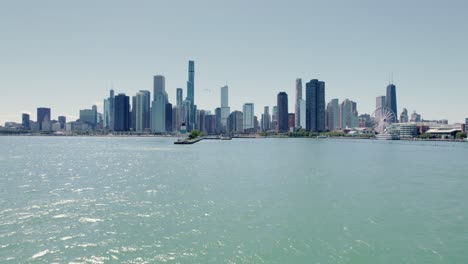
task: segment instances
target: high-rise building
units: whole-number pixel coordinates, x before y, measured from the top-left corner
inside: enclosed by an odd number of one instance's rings
[[[405,108],[403,108],[403,110],[400,116],[400,123],[407,123],[409,120],[408,110]]]
[[[243,106],[243,127],[245,131],[250,132],[254,129],[254,104],[252,103],[245,103]]]
[[[22,116],[22,129],[29,130],[30,128],[30,115],[26,113],[23,113]]]
[[[349,99],[345,99],[341,104],[339,108],[339,115],[340,125],[341,129],[352,128],[360,127],[359,126],[359,118],[357,110],[357,104]]]
[[[226,130],[227,122],[227,118],[228,118],[230,113],[230,109],[228,99],[228,93],[229,89],[227,85],[221,87],[221,131],[225,131]]]
[[[64,116],[58,116],[58,121],[60,125],[60,129],[63,130],[65,129],[66,121],[66,117]]]
[[[37,109],[37,122],[39,125],[39,130],[43,130],[42,125],[43,122],[45,121],[50,123],[51,119],[51,110],[50,108],[40,107],[38,108]]]
[[[270,129],[277,131],[278,129],[278,106],[273,106],[272,111],[272,117],[270,127]]]
[[[381,108],[386,107],[386,96],[378,96],[376,99],[376,109],[377,109]]]
[[[115,113],[114,115],[115,107],[115,96],[114,91],[112,88],[110,91],[110,95],[108,101],[109,99],[109,110],[110,108],[109,115],[109,128],[110,130],[114,130],[114,123]]]
[[[166,133],[166,98],[167,98],[165,90],[165,77],[161,75],[154,76],[153,96],[151,122],[151,129],[153,133]]]
[[[465,121],[465,133],[468,133],[468,118],[466,118]]]
[[[97,121],[97,108],[94,108],[94,107],[90,109],[84,109],[79,111],[79,118],[81,122],[87,124],[92,130],[96,129]]]
[[[267,106],[264,107],[264,112],[261,117],[261,128],[263,131],[267,131],[270,130],[271,124],[271,117],[269,113],[269,107]]]
[[[243,125],[243,113],[239,111],[234,111],[229,115],[228,119],[227,130],[230,133],[243,133],[244,130]]]
[[[216,132],[216,119],[215,115],[211,114],[206,114],[204,118],[204,127],[203,132],[204,132],[209,135],[215,134]]]
[[[168,102],[166,103],[165,118],[165,124],[166,132],[173,132],[172,121],[173,123],[172,108],[172,104]]]
[[[145,130],[150,128],[150,101],[151,99],[150,92],[146,90],[141,90],[136,94],[135,121],[135,131],[140,132],[144,132]]]
[[[299,127],[305,125],[301,123],[301,115],[303,115],[306,113],[302,113],[301,110],[301,103],[303,99],[302,96],[302,80],[299,78],[297,79],[296,80],[295,86],[296,90],[296,94],[295,111],[295,124],[298,128]]]
[[[277,96],[278,116],[278,132],[282,132],[280,133],[286,132],[289,130],[288,123],[288,98],[287,93],[283,92],[279,92]]]
[[[394,120],[390,120],[390,122],[398,122],[397,117],[398,112],[397,111],[397,102],[396,91],[396,87],[394,84],[390,84],[387,86],[386,101],[386,107],[390,109],[394,112],[395,117]]]
[[[337,130],[341,127],[339,124],[339,103],[338,99],[332,99],[327,105],[327,128],[329,131],[333,131]]]
[[[313,132],[321,132],[325,131],[325,95],[325,82],[314,79],[307,83],[306,84],[306,130]]]
[[[176,93],[176,102],[177,106],[178,106],[182,105],[183,101],[183,89],[181,88],[177,88]]]
[[[136,131],[136,95],[132,97],[131,111],[130,120],[130,128],[132,131]]]
[[[130,98],[123,93],[121,93],[114,97],[114,107],[113,114],[114,114],[113,118],[114,122],[114,131],[129,131],[130,129]]]
[[[194,61],[190,60],[189,59],[188,66],[188,71],[187,92],[187,96],[186,101],[187,99],[190,103],[190,109],[188,119],[189,120],[188,129],[190,131],[194,128],[196,127],[196,108],[194,98],[194,91],[195,85],[194,81],[195,75],[195,68]]]
[[[293,113],[289,113],[288,116],[288,126],[289,130],[293,129],[294,131],[295,125],[295,114]]]
[[[223,132],[221,122],[221,108],[219,107],[215,109],[215,119],[216,133],[221,133]]]

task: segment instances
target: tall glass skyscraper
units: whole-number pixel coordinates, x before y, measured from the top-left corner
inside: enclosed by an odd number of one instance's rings
[[[130,101],[129,103],[130,98],[123,93],[121,93],[114,97],[114,131],[129,131],[130,127]]]
[[[279,92],[277,96],[278,116],[278,131],[281,132],[286,132],[289,130],[288,123],[288,98],[287,93],[283,92]]]
[[[247,103],[243,105],[243,126],[244,130],[254,129],[254,104],[252,103]]]
[[[46,122],[50,122],[51,118],[51,110],[50,108],[40,107],[41,108],[37,108],[37,121],[39,128],[39,130],[43,130],[43,129],[42,125],[44,121]]]
[[[301,109],[300,106],[302,99],[302,81],[299,77],[298,79],[296,79],[295,87],[296,89],[296,93],[295,112],[295,125],[298,127],[303,126],[303,124],[301,124],[301,115],[305,114],[306,113],[301,113]]]
[[[338,99],[333,99],[328,103],[327,108],[327,129],[330,131],[334,131],[341,127],[339,124],[339,103]]]
[[[391,120],[391,122],[398,122],[397,117],[398,114],[397,109],[396,87],[394,84],[390,84],[387,86],[386,97],[386,107],[391,109],[394,112],[395,116],[394,120]]]
[[[306,130],[313,132],[321,132],[325,131],[325,86],[325,82],[314,79],[307,83],[306,84]]]
[[[176,102],[177,106],[181,106],[183,102],[183,89],[181,88],[177,88],[176,93],[177,91],[176,98]]]
[[[227,124],[227,120],[230,114],[230,109],[228,99],[229,88],[226,84],[225,86],[221,87],[221,112],[221,131],[226,131]]]
[[[190,60],[189,59],[188,66],[188,71],[187,92],[187,96],[186,100],[189,101],[190,105],[189,118],[188,116],[189,122],[188,127],[189,131],[195,128],[196,126],[196,108],[194,100],[194,84],[195,70],[194,61]]]
[[[136,119],[136,131],[138,132],[142,132],[146,130],[144,129],[150,128],[150,92],[145,90],[140,90],[136,95],[136,115],[135,113]]]
[[[161,75],[155,75],[154,80],[152,110],[151,125],[151,129],[153,133],[166,133],[166,106],[167,98],[165,90],[165,77]]]

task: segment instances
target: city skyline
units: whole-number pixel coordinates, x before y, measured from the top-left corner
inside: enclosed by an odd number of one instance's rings
[[[257,105],[255,115],[260,117],[264,106],[274,107],[277,92],[287,91],[291,110],[295,107],[294,97],[295,79],[301,77],[304,83],[316,77],[327,82],[326,100],[350,98],[358,103],[360,113],[373,113],[376,96],[385,94],[391,71],[398,91],[398,109],[407,108],[411,114],[414,110],[429,119],[447,119],[451,122],[463,122],[467,112],[459,109],[468,96],[463,73],[468,70],[468,55],[463,51],[468,42],[465,32],[468,19],[463,12],[468,5],[463,2],[453,2],[449,5],[424,1],[384,3],[374,4],[370,2],[331,4],[297,1],[295,5],[288,3],[273,3],[266,9],[262,4],[243,1],[225,4],[211,4],[212,16],[203,16],[203,7],[208,2],[190,3],[182,7],[171,3],[157,6],[149,2],[136,6],[129,4],[103,1],[86,9],[86,1],[80,5],[57,3],[44,9],[42,4],[31,2],[27,11],[19,3],[7,3],[1,12],[0,27],[5,34],[2,44],[0,69],[4,74],[0,80],[1,98],[8,98],[0,107],[0,124],[9,121],[21,122],[21,113],[29,113],[35,121],[35,109],[42,106],[53,109],[52,116],[65,115],[70,121],[78,118],[79,110],[95,104],[102,110],[102,100],[113,86],[115,91],[132,95],[141,90],[152,90],[151,76],[158,74],[166,76],[166,88],[170,102],[176,104],[176,88],[186,88],[187,80],[186,61],[196,60],[195,97],[198,108],[214,111],[218,105],[220,94],[219,87],[229,84],[230,111],[241,110],[244,103],[251,102]],[[164,11],[157,17],[149,15],[156,7]],[[242,11],[245,17],[244,21],[238,20],[235,11]],[[321,15],[312,15],[306,10],[318,9]],[[322,41],[310,42],[318,34]],[[193,10],[197,10],[197,19],[193,20]],[[25,40],[23,36],[34,38],[34,42]],[[159,35],[155,37],[153,33],[157,27]],[[260,11],[262,19],[255,15]],[[73,8],[77,14],[69,12]]]

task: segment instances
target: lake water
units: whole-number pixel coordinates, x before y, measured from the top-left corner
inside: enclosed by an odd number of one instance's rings
[[[468,263],[468,143],[419,142],[324,139],[235,139],[231,141],[205,141],[192,145],[173,145],[171,138],[0,137],[0,263],[7,263],[244,263]]]

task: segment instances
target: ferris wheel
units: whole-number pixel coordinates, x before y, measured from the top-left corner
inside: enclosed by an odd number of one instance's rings
[[[394,112],[389,108],[385,107],[381,107],[381,108],[376,109],[373,115],[373,119],[374,125],[373,127],[375,132],[379,134],[387,133],[387,129],[391,123],[392,123],[396,120],[396,116]]]

